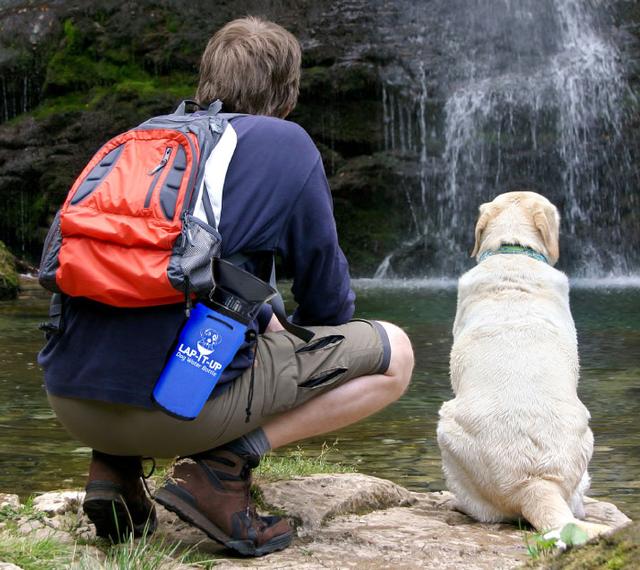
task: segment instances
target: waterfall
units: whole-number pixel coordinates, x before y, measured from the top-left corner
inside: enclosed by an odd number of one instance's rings
[[[620,54],[609,30],[609,23],[598,0],[433,0],[404,6],[414,26],[415,40],[400,56],[406,79],[399,81],[391,71],[385,85],[383,107],[387,151],[412,156],[418,166],[418,183],[407,202],[414,230],[403,247],[386,258],[376,275],[396,269],[394,258],[410,257],[423,261],[420,271],[427,276],[455,275],[471,265],[468,257],[478,205],[507,190],[531,189],[549,197],[560,209],[563,218],[561,267],[577,277],[627,273],[638,269],[638,252],[624,238],[622,213],[637,182],[623,129],[629,108],[637,104],[625,80]]]
[[[38,71],[34,67],[25,70],[15,69],[0,69],[0,123],[5,122],[23,113],[29,112],[39,104],[41,96],[40,90],[40,86],[42,82],[42,73]]]

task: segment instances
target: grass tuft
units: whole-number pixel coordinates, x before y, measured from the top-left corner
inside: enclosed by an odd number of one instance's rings
[[[527,553],[531,559],[536,560],[554,553],[557,541],[556,537],[549,538],[545,538],[546,531],[544,532],[533,533],[525,532],[523,537],[527,551]]]
[[[74,547],[57,541],[52,538],[33,539],[34,537],[14,535],[6,532],[0,534],[0,561],[9,562],[27,570],[60,570],[68,568],[72,559]]]
[[[265,482],[281,480],[299,476],[305,476],[322,473],[350,473],[357,470],[352,466],[329,460],[329,456],[338,450],[337,441],[330,445],[324,442],[318,455],[311,455],[299,446],[295,449],[282,454],[276,454],[272,453],[262,458],[261,462],[256,471],[256,478]]]

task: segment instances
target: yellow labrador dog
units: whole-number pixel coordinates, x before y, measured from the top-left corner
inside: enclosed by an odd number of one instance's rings
[[[587,468],[593,449],[593,436],[588,424],[590,415],[576,393],[579,371],[576,332],[569,306],[569,288],[567,276],[552,267],[558,260],[559,215],[554,205],[541,195],[531,192],[509,192],[480,207],[472,255],[479,263],[459,279],[457,311],[453,332],[454,340],[450,361],[450,375],[455,398],[441,407],[437,433],[447,484],[456,497],[457,507],[480,521],[494,522],[524,518],[538,530],[558,529],[571,522],[579,524],[591,537],[611,529],[606,526],[579,521],[584,515],[583,496],[590,483]]]

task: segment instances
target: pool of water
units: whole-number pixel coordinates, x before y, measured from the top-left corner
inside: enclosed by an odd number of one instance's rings
[[[305,450],[318,451],[324,442],[339,441],[329,457],[355,465],[359,471],[393,480],[414,490],[438,490],[444,488],[438,449],[435,438],[437,412],[442,402],[452,397],[448,377],[448,359],[451,343],[451,329],[455,311],[455,291],[448,282],[381,288],[369,281],[357,282],[359,316],[390,320],[404,327],[412,339],[416,354],[416,370],[409,392],[397,403],[367,420],[336,433],[304,443]],[[613,501],[632,517],[640,517],[640,430],[640,289],[613,284],[609,289],[605,283],[596,288],[574,287],[571,300],[579,337],[582,372],[578,394],[591,412],[596,446],[590,469],[593,480],[590,495]],[[47,297],[34,285],[28,285],[19,301],[0,304],[0,491],[18,493],[22,496],[58,488],[84,485],[90,451],[65,433],[48,407],[42,384],[42,374],[36,363],[36,354],[42,343],[42,335],[35,327],[46,317]]]

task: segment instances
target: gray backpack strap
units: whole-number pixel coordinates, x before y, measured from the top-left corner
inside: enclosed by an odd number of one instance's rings
[[[248,116],[248,114],[246,113],[219,113],[219,115],[218,116],[222,118],[227,120],[231,120],[233,118],[243,116]]]
[[[200,110],[203,110],[203,108],[200,104],[193,100],[188,99],[182,101],[178,106],[172,115],[178,115],[182,116],[187,114],[186,109],[188,105],[195,107]]]
[[[188,105],[195,107],[199,110],[203,110],[206,108],[204,106],[200,105],[197,101],[188,99],[182,101],[175,110],[173,114],[176,115],[186,115],[187,113],[186,109]],[[218,114],[222,107],[222,102],[219,100],[215,100],[217,101],[212,102],[207,109],[207,114],[211,116]]]

